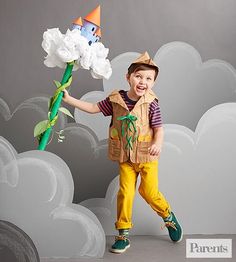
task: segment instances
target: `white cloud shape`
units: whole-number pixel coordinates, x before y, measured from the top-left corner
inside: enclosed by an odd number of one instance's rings
[[[98,79],[103,78],[107,79],[111,76],[112,72],[109,60],[105,58],[108,56],[109,49],[104,47],[104,45],[100,42],[92,43],[91,46],[88,44],[88,40],[83,36],[81,34],[80,30],[67,30],[66,34],[62,34],[58,28],[51,28],[44,32],[43,37],[42,47],[47,53],[44,63],[47,67],[57,67],[64,68],[66,67],[66,63],[70,62],[75,61],[74,70],[76,70],[80,67],[88,70],[91,69],[91,73],[94,78]]]
[[[234,220],[236,213],[235,201],[236,197],[235,183],[236,179],[235,175],[236,165],[235,157],[236,155],[236,142],[235,138],[236,130],[236,103],[225,103],[214,107],[207,111],[200,120],[194,133],[184,126],[174,125],[165,125],[165,141],[160,161],[159,174],[159,190],[164,194],[183,226],[185,234],[236,234],[236,227]],[[98,198],[86,200],[80,203],[95,213],[100,221],[107,235],[115,234],[114,223],[116,220],[116,195],[119,183],[117,176],[111,183],[107,191],[105,198]],[[137,193],[135,197],[133,212],[133,219],[134,227],[130,234],[139,235],[157,235],[165,233],[159,228],[162,221],[157,215]]]
[[[187,43],[181,42],[171,42],[161,47],[155,55],[154,60],[160,68],[160,72],[155,85],[153,89],[159,98],[163,120],[164,124],[178,124],[183,125],[193,130],[195,130],[197,124],[202,115],[209,109],[215,105],[227,102],[236,102],[236,71],[231,65],[224,61],[214,59],[203,62],[200,55],[196,49]],[[123,89],[127,90],[129,88],[125,78],[128,66],[138,57],[138,53],[129,52],[120,55],[111,61],[113,72],[111,78],[103,81],[104,92],[94,91],[86,94],[80,99],[91,102],[97,102],[103,99],[115,89]],[[110,118],[104,118],[102,114],[90,115],[75,108],[75,118],[76,122],[87,126],[93,130],[97,135],[98,139],[102,140],[107,138],[107,128],[103,128],[109,126]]]
[[[74,186],[70,171],[68,167],[63,160],[54,154],[44,151],[35,150],[17,154],[8,141],[0,136],[0,209],[1,219],[8,221],[19,227],[27,233],[33,241],[36,246],[39,253],[40,257],[72,257],[77,258],[85,256],[92,257],[102,257],[105,249],[105,235],[100,223],[94,214],[86,208],[80,205],[72,204]]]

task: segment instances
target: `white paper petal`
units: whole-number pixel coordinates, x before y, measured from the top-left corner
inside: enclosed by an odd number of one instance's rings
[[[57,67],[64,68],[66,67],[66,63],[74,61],[76,63],[73,69],[73,71],[78,69],[80,67],[84,69],[91,70],[91,73],[94,78],[103,78],[107,79],[111,76],[111,72],[112,72],[110,63],[107,57],[109,49],[104,47],[104,46],[101,42],[94,43],[90,46],[86,38],[82,36],[80,30],[67,30],[66,34],[62,34],[58,28],[53,28],[48,30],[43,34],[43,38],[42,47],[47,53],[44,64],[49,67]]]

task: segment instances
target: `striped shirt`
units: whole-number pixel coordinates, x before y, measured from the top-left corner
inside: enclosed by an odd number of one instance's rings
[[[162,121],[160,109],[157,98],[150,104],[149,109],[149,115],[150,127],[152,128],[161,127],[162,125]],[[98,106],[104,116],[111,116],[113,113],[112,104],[110,101],[109,97],[107,97],[107,98],[97,103]],[[119,92],[122,98],[126,104],[130,112],[133,109],[137,101],[134,101],[129,98],[127,94],[127,91],[121,90]]]

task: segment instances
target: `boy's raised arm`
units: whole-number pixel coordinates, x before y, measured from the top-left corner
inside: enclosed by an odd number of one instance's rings
[[[62,92],[64,92],[63,101],[68,104],[77,108],[85,112],[93,114],[101,112],[97,104],[92,103],[80,100],[73,97],[69,95],[67,91],[66,90]]]

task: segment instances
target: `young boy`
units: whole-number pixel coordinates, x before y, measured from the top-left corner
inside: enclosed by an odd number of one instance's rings
[[[109,251],[116,253],[123,253],[126,249],[130,247],[130,240],[127,238],[129,234],[129,230],[133,225],[131,219],[133,202],[138,174],[142,177],[138,191],[141,195],[157,214],[162,217],[168,230],[170,238],[174,242],[180,242],[183,234],[182,229],[173,212],[171,212],[169,204],[158,189],[158,159],[160,155],[163,141],[163,130],[161,116],[157,98],[152,90],[159,71],[158,67],[150,57],[146,51],[130,65],[126,77],[130,87],[128,92],[122,90],[113,92],[104,100],[94,104],[78,100],[72,97],[65,90],[63,101],[84,111],[90,113],[97,113],[102,112],[105,116],[112,115],[112,119],[109,131],[108,150],[110,159],[119,162],[120,187],[117,197],[117,220],[115,224],[116,228],[119,232],[119,236],[115,237],[115,242]]]

